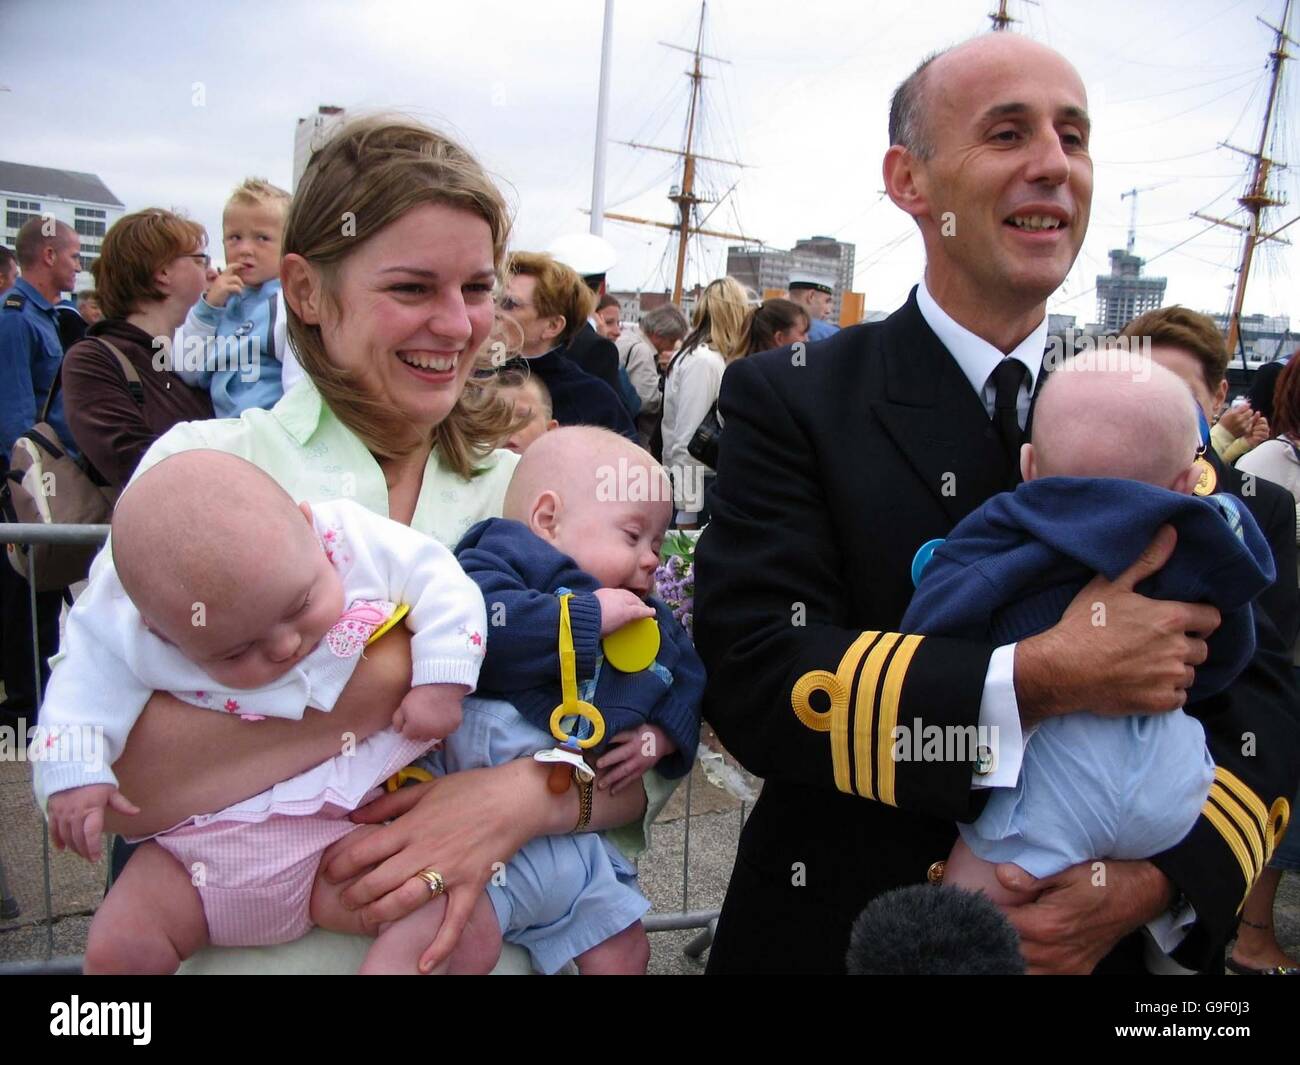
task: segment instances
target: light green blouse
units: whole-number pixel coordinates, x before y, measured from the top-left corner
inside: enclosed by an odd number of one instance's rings
[[[142,459],[132,478],[169,456],[186,450],[211,449],[239,455],[265,471],[297,501],[315,502],[349,497],[376,514],[388,515],[388,493],[383,471],[362,442],[335,416],[308,379],[293,387],[271,410],[250,409],[238,419],[219,419],[178,424],[155,442]],[[469,482],[442,465],[436,448],[428,459],[411,526],[452,549],[473,524],[502,513],[506,489],[519,459],[515,453],[499,448],[486,457]],[[634,858],[645,850],[649,825],[670,796],[674,785],[652,771],[643,778],[649,802],[644,820],[606,833],[623,852]]]
[[[388,491],[381,467],[362,442],[338,420],[309,381],[303,381],[270,410],[251,409],[238,418],[181,423],[171,429],[148,450],[132,478],[171,455],[192,449],[214,449],[242,456],[269,474],[297,501],[317,502],[348,497],[376,514],[388,515]],[[436,448],[428,460],[411,526],[452,549],[467,530],[478,521],[501,514],[505,493],[519,456],[502,448],[489,454],[469,482],[442,465]]]

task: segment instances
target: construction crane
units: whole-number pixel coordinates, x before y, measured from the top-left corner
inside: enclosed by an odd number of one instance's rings
[[[1150,191],[1161,188],[1173,183],[1172,181],[1167,181],[1158,184],[1131,189],[1121,194],[1121,200],[1132,198],[1126,250],[1131,256],[1134,252],[1137,222],[1137,215],[1138,193]]]

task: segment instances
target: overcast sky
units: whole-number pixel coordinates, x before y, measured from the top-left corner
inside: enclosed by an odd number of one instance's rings
[[[181,208],[206,226],[219,251],[221,206],[233,185],[250,173],[290,185],[294,123],[323,103],[363,109],[403,109],[459,135],[500,179],[517,211],[514,248],[543,248],[558,235],[587,229],[603,9],[601,0],[496,0],[348,3],[0,0],[0,159],[96,173],[130,210],[153,205]],[[732,62],[709,64],[701,152],[745,161],[751,170],[702,163],[702,183],[719,194],[740,183],[707,224],[783,247],[814,233],[857,243],[857,286],[873,310],[899,305],[923,268],[914,224],[881,196],[889,93],[925,53],[987,29],[991,0],[918,0],[914,2],[715,0],[708,5],[704,49]],[[1279,20],[1284,0],[1011,0],[1018,31],[1062,50],[1078,65],[1089,91],[1096,176],[1091,229],[1075,269],[1049,308],[1095,319],[1095,276],[1108,270],[1107,250],[1124,245],[1130,201],[1120,201],[1124,189],[1159,185],[1139,196],[1137,253],[1153,261],[1147,272],[1169,277],[1166,300],[1208,310],[1226,310],[1241,245],[1237,234],[1188,217],[1194,209],[1222,215],[1237,208],[1248,161],[1217,143],[1255,149],[1265,99],[1271,34],[1256,19]],[[690,0],[616,1],[609,137],[682,146],[690,59],[657,43],[693,44],[700,4]],[[607,209],[670,221],[674,157],[609,146]],[[666,232],[607,221],[605,234],[621,254],[610,280],[615,288],[661,289],[672,282]],[[1296,292],[1300,250],[1275,247],[1253,269],[1246,311],[1300,315]],[[1274,227],[1300,213],[1296,116],[1300,68],[1289,62],[1274,155],[1293,164],[1278,184],[1291,204],[1274,212]],[[687,280],[708,280],[725,270],[726,241],[701,241]]]

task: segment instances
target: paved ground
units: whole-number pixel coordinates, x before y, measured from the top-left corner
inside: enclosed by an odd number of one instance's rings
[[[0,862],[23,913],[15,920],[0,920],[0,964],[81,954],[91,914],[102,895],[105,873],[103,863],[96,867],[68,854],[50,853],[52,921],[45,921],[43,826],[31,796],[29,763],[0,762]],[[736,795],[754,794],[758,781],[716,757],[695,767],[688,786],[681,786],[654,826],[650,850],[641,862],[641,883],[657,914],[718,909],[725,892],[745,809]],[[684,956],[682,949],[699,934],[695,931],[653,932],[650,971],[654,974],[699,974],[704,963]],[[1276,911],[1279,939],[1294,956],[1300,956],[1300,876],[1284,878]],[[683,880],[689,802],[689,883],[685,898]],[[714,782],[726,781],[730,791]]]
[[[46,921],[43,823],[32,798],[29,762],[0,762],[0,863],[22,912],[15,920],[0,920],[0,964],[81,954],[91,915],[102,896],[106,875],[106,860],[94,866],[69,853],[49,852],[52,921]],[[741,824],[741,802],[708,780],[703,764],[697,764],[688,787],[683,784],[663,811],[652,832],[651,849],[641,862],[641,883],[657,914],[683,911],[683,861],[688,800],[690,805],[690,879],[686,902],[690,910],[718,909],[726,889]],[[701,973],[704,964],[683,957],[682,948],[699,933],[692,930],[653,933],[651,973]],[[708,774],[718,776],[711,761]],[[747,786],[757,787],[751,777]]]

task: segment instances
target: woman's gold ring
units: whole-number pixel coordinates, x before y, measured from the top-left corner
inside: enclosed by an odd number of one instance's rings
[[[441,874],[432,868],[427,868],[416,874],[417,878],[425,882],[429,889],[431,897],[436,897],[442,894],[446,889],[445,882]]]

